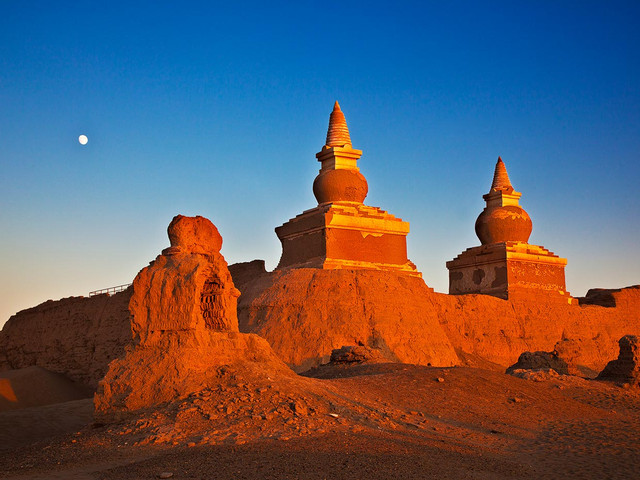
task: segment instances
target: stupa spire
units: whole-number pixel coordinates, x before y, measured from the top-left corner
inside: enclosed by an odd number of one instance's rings
[[[351,140],[345,117],[340,108],[338,101],[336,101],[332,112],[330,115],[329,125],[326,138],[326,146],[333,147],[341,147],[345,145],[351,145]]]
[[[498,157],[498,160],[496,164],[492,183],[490,191],[499,191],[508,190],[512,191],[514,190],[509,178],[506,167],[501,157]]]

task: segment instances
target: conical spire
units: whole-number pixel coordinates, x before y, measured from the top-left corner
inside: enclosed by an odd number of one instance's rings
[[[333,147],[341,147],[347,144],[351,145],[351,140],[345,117],[341,110],[338,102],[336,101],[334,105],[334,109],[330,115],[329,125],[326,140],[326,146]]]
[[[513,190],[505,165],[500,156],[499,157],[495,168],[493,180],[492,185],[490,191]]]

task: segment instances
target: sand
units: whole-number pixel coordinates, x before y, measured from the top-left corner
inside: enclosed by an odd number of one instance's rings
[[[60,403],[84,398],[88,398],[92,396],[91,390],[71,380],[64,375],[46,370],[37,366],[33,366],[25,368],[0,372],[0,412]]]
[[[495,371],[473,368],[434,368],[395,364],[382,364],[351,367],[327,367],[313,373],[316,377],[285,383],[274,380],[271,386],[222,379],[220,386],[111,426],[91,424],[87,400],[6,412],[0,415],[3,449],[0,459],[0,478],[15,479],[61,478],[118,480],[152,478],[169,471],[177,479],[341,479],[436,478],[440,479],[601,478],[638,478],[640,467],[640,390],[568,376],[537,376],[538,381],[517,378]],[[43,418],[67,418],[67,425],[48,428]]]

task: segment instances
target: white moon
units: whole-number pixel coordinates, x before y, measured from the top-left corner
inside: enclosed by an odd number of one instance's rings
[[[86,145],[88,142],[88,137],[85,135],[80,135],[78,138],[79,143],[82,145]]]

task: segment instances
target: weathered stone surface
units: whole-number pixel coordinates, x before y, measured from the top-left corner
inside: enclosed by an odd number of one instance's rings
[[[438,321],[428,300],[430,290],[420,278],[389,272],[353,270],[293,269],[285,271],[277,271],[243,286],[244,293],[239,302],[239,321],[241,331],[255,333],[267,339],[278,355],[297,371],[302,371],[329,360],[332,351],[346,345],[363,345],[380,350],[385,357],[396,361],[426,365],[452,366],[460,362]]]
[[[216,331],[238,331],[236,308],[239,291],[235,288],[225,260],[218,250],[222,243],[219,233],[211,221],[203,217],[186,217],[178,214],[168,226],[168,234],[173,247],[167,249],[137,275],[133,283],[133,294],[128,306],[131,317],[131,324],[134,337],[139,343],[151,343],[158,340],[167,331],[209,330]]]
[[[546,352],[538,351],[536,352],[523,352],[519,357],[516,363],[507,368],[506,373],[509,374],[516,370],[548,370],[550,369],[560,374],[568,375],[569,373],[567,362],[558,357],[557,353],[553,352]]]
[[[506,367],[515,363],[523,351],[557,351],[568,364],[570,373],[590,377],[600,370],[617,353],[617,340],[626,333],[640,333],[640,289],[634,287],[614,292],[617,308],[609,308],[549,302],[545,296],[509,301],[485,295],[447,295],[433,292],[420,280],[383,272],[325,271],[309,269],[266,274],[240,285],[242,292],[238,308],[240,331],[258,333],[268,340],[280,357],[299,372],[328,361],[332,350],[347,345],[362,344],[381,349],[388,358],[407,363],[441,365],[465,363],[470,357]],[[451,355],[451,346],[458,353],[461,360]]]
[[[640,334],[640,288],[630,287],[614,293],[617,308],[606,308],[590,305],[582,306],[548,302],[543,295],[539,298],[532,297],[518,301],[508,301],[484,295],[468,295],[452,296],[436,293],[430,295],[435,308],[435,312],[452,344],[460,350],[506,367],[514,363],[522,351],[553,351],[559,341],[568,340],[575,342],[578,349],[570,362],[577,367],[598,371],[618,352],[617,340],[626,333]]]
[[[333,349],[356,344],[358,340],[373,347],[389,344],[391,348],[382,350],[393,360],[437,365],[438,353],[429,354],[431,348],[449,353],[452,346],[466,364],[475,359],[483,365],[500,365],[503,369],[515,362],[523,351],[556,351],[568,364],[570,374],[593,377],[618,353],[618,339],[627,334],[640,335],[640,286],[608,291],[611,306],[550,304],[546,298],[532,297],[522,301],[508,301],[484,295],[466,295],[454,296],[430,292],[427,286],[413,287],[414,281],[403,276],[391,281],[379,272],[369,272],[377,281],[358,279],[346,271],[328,271],[318,276],[309,273],[266,273],[261,263],[241,270],[237,284],[242,291],[239,301],[240,331],[259,333],[275,345],[279,355],[299,371],[328,360]],[[127,306],[131,290],[110,297],[106,295],[88,298],[74,298],[52,301],[19,313],[8,322],[0,334],[0,369],[22,368],[34,365],[65,374],[73,379],[94,387],[106,371],[109,361],[121,355],[131,338],[131,325]],[[445,348],[438,346],[443,331],[446,336]]]
[[[216,331],[238,331],[236,311],[236,302],[239,292],[234,286],[224,258],[218,253],[205,254],[180,252],[175,254],[158,256],[150,266],[142,269],[133,282],[134,293],[129,305],[133,333],[145,342],[165,331],[209,329]]]
[[[268,275],[265,266],[265,260],[254,260],[252,261],[233,264],[228,267],[232,277],[235,286],[242,291],[242,289],[246,284],[255,280],[260,277]]]
[[[71,297],[56,301],[50,300],[35,307],[19,312],[10,318],[0,333],[0,370],[18,369],[34,366],[38,366],[51,371],[64,374],[70,378],[94,389],[106,372],[109,363],[124,352],[124,347],[131,337],[131,325],[129,320],[128,303],[133,290],[129,289],[111,296],[105,294],[91,297]]]
[[[598,376],[597,379],[617,382],[625,384],[637,385],[640,381],[640,340],[638,336],[632,335],[625,335],[619,341],[619,354],[617,359],[609,362],[604,369]]]
[[[551,368],[541,368],[539,369],[515,369],[507,373],[513,376],[527,380],[538,382],[543,382],[548,381],[553,379],[568,378],[563,376],[553,369]]]
[[[621,291],[621,289],[614,289],[594,288],[588,290],[587,294],[583,297],[578,298],[580,304],[587,305],[597,305],[605,307],[616,307],[616,298],[614,294]],[[626,288],[633,288],[640,289],[640,284]]]
[[[362,345],[352,345],[350,346],[343,346],[339,349],[334,349],[331,354],[330,361],[332,363],[342,364],[363,363],[372,363],[389,362],[388,358],[384,356],[380,350]]]
[[[214,224],[209,220],[204,217],[199,216],[193,217],[187,217],[180,215],[176,215],[168,227],[168,232],[171,248],[180,250],[184,252],[207,254],[220,252],[223,240]]]
[[[566,291],[564,269],[567,262],[545,248],[521,242],[504,242],[469,248],[446,264],[450,271],[449,294],[475,294],[480,293],[506,299],[515,299],[525,297],[538,297],[538,301],[548,302],[577,303]],[[548,295],[546,300],[540,298],[543,293]]]
[[[294,375],[275,355],[265,340],[256,336],[238,333],[236,302],[239,292],[234,286],[226,262],[220,253],[211,247],[204,252],[202,246],[207,245],[211,237],[213,224],[202,217],[178,217],[174,218],[169,228],[169,236],[180,224],[180,231],[189,233],[186,241],[167,249],[137,275],[133,283],[133,294],[129,303],[129,309],[134,337],[124,356],[112,362],[94,397],[96,417],[102,421],[113,421],[139,410],[166,402],[216,384],[216,377],[221,374],[221,369],[232,369],[235,375],[258,371],[263,375],[273,374]]]
[[[598,371],[588,367],[582,364],[584,358],[599,358],[600,353],[596,341],[588,338],[580,339],[563,339],[556,343],[553,350],[557,356],[567,363],[568,370],[568,374],[588,378],[594,378],[598,375]]]

